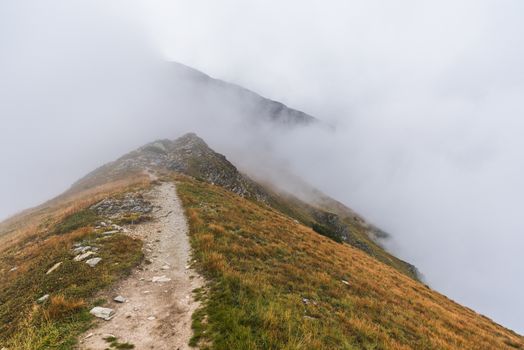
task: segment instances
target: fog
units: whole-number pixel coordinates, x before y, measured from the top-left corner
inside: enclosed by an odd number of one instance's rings
[[[523,276],[521,201],[524,196],[523,128],[524,68],[523,3],[518,1],[442,1],[433,3],[410,1],[289,1],[283,2],[259,1],[46,1],[5,1],[0,4],[0,180],[0,218],[39,203],[65,190],[70,184],[94,168],[154,139],[173,138],[192,130],[202,135],[212,146],[249,171],[269,161],[287,167],[327,193],[349,205],[395,237],[387,244],[396,254],[417,265],[433,288],[517,331],[524,332],[524,305],[519,292],[524,287]],[[308,113],[337,128],[309,127],[287,132],[265,124],[246,122],[242,106],[229,106],[213,93],[195,96],[191,86],[170,80],[169,60],[185,63],[213,76],[230,81]]]

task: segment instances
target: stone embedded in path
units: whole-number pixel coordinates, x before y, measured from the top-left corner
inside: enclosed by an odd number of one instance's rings
[[[121,303],[125,303],[127,299],[120,295],[116,297],[113,300],[116,302]]]
[[[167,282],[171,281],[171,278],[167,278],[164,274],[163,276],[157,276],[152,278],[152,282],[156,283],[160,283]]]
[[[49,294],[45,294],[45,295],[41,297],[38,299],[37,300],[38,303],[43,303],[48,300],[50,296]]]
[[[113,309],[100,307],[97,306],[90,310],[90,314],[91,314],[96,317],[101,318],[107,321],[108,321],[114,317],[115,313]]]
[[[89,251],[82,254],[76,256],[73,260],[79,262],[84,260],[90,256],[95,254],[94,252],[90,251]]]
[[[46,276],[47,275],[51,273],[57,269],[58,269],[58,268],[62,263],[63,262],[58,262],[60,263],[57,263],[46,272]]]
[[[146,319],[150,320],[151,320],[151,321],[156,319],[156,317],[152,316],[151,316]]]
[[[92,267],[94,268],[102,259],[100,258],[94,258],[87,260],[86,263],[87,264]]]
[[[170,266],[166,264],[167,265],[162,266],[161,269],[164,270],[169,270],[170,268]]]

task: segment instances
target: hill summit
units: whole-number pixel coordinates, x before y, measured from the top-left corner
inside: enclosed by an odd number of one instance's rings
[[[148,144],[94,171],[75,184],[73,188],[88,188],[98,183],[102,183],[126,176],[129,173],[139,173],[143,171],[173,171],[184,174],[211,184],[220,186],[240,196],[258,201],[270,206],[311,227],[319,233],[340,242],[346,242],[360,249],[413,278],[418,279],[420,275],[414,266],[399,259],[390,254],[381,247],[378,240],[387,237],[386,233],[370,224],[366,220],[344,205],[313,188],[305,188],[314,195],[306,202],[289,193],[279,190],[270,184],[261,185],[240,172],[227,158],[211,149],[206,142],[194,133],[188,133],[174,140],[159,140]],[[303,183],[297,176],[297,183]],[[316,203],[322,203],[321,207]]]

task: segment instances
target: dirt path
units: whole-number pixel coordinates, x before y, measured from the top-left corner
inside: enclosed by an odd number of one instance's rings
[[[99,325],[81,338],[80,349],[100,350],[108,348],[108,344],[103,338],[113,335],[122,343],[126,342],[135,345],[135,349],[175,350],[192,349],[187,345],[192,334],[191,325],[191,317],[198,304],[192,298],[192,290],[203,285],[203,280],[194,271],[189,268],[190,248],[187,223],[174,183],[165,183],[156,187],[149,193],[148,198],[157,208],[154,221],[136,226],[129,234],[144,240],[145,263],[128,278],[120,283],[106,296],[111,302],[103,307],[112,307],[117,313],[111,321],[100,321]],[[128,300],[120,305],[111,299],[118,295],[122,296]]]

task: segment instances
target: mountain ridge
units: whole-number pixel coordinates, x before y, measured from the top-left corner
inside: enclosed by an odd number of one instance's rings
[[[77,182],[64,194],[35,209],[23,212],[15,220],[22,229],[6,236],[0,234],[1,251],[0,264],[0,345],[15,349],[42,349],[42,342],[61,350],[72,349],[78,338],[90,325],[89,308],[98,305],[101,291],[111,296],[111,285],[126,278],[131,270],[148,271],[152,264],[143,256],[155,243],[137,235],[146,223],[157,232],[164,230],[150,214],[154,209],[146,194],[160,186],[176,186],[189,222],[192,259],[187,266],[195,268],[207,281],[205,287],[194,290],[195,300],[202,300],[202,306],[193,315],[193,336],[189,343],[204,349],[381,349],[385,350],[432,349],[510,350],[524,348],[524,338],[465,307],[457,304],[420,282],[413,267],[389,254],[373,241],[374,227],[344,205],[328,197],[320,198],[321,208],[256,182],[243,174],[224,156],[214,151],[198,135],[189,133],[175,140],[160,140],[145,145],[93,171]],[[100,257],[99,265],[91,268],[77,256],[78,248]],[[112,343],[132,345],[116,337]],[[48,301],[39,302],[47,295]]]
[[[224,156],[212,150],[205,141],[192,132],[173,140],[160,140],[149,143],[96,170],[77,182],[72,188],[87,188],[98,182],[105,182],[124,176],[128,173],[139,173],[150,169],[161,173],[166,170],[176,171],[224,188],[238,195],[261,202],[274,208],[313,228],[314,230],[339,242],[344,242],[352,245],[383,262],[393,266],[412,278],[419,279],[421,275],[414,266],[391,255],[378,243],[378,239],[384,238],[385,234],[346,206],[311,187],[310,192],[317,194],[318,202],[323,202],[322,208],[314,200],[308,203],[287,192],[277,189],[273,186],[261,185],[242,173]]]
[[[212,77],[194,68],[185,65],[181,63],[172,61],[170,69],[174,72],[174,76],[204,85],[210,85],[221,88],[217,91],[223,91],[234,96],[239,100],[244,101],[243,104],[247,101],[251,101],[253,109],[246,111],[246,115],[266,115],[269,121],[277,123],[281,125],[291,126],[317,124],[321,124],[321,121],[314,117],[297,109],[292,108],[280,102],[265,97],[253,91],[236,84]]]

